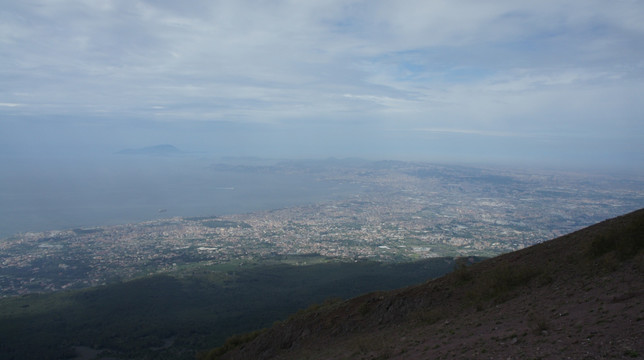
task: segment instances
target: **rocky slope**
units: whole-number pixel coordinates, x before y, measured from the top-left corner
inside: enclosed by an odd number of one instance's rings
[[[307,309],[266,330],[232,339],[223,347],[204,354],[202,358],[241,359],[449,359],[456,358],[499,359],[575,359],[644,358],[644,209],[632,213],[609,220],[565,236],[470,266],[462,266],[450,275],[415,286],[388,292],[372,293],[346,301],[332,302]]]

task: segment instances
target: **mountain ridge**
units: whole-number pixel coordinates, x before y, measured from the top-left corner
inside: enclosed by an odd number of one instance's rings
[[[203,359],[341,359],[505,358],[509,359],[530,358],[642,358],[644,350],[644,209],[608,220],[561,237],[469,266],[462,266],[449,275],[417,285],[392,291],[366,294],[350,300],[309,308],[266,330],[231,339],[226,345],[202,355]]]
[[[136,155],[159,156],[170,156],[177,155],[183,152],[171,144],[161,144],[159,145],[151,146],[139,148],[130,148],[121,150],[117,152],[117,154],[126,155]]]

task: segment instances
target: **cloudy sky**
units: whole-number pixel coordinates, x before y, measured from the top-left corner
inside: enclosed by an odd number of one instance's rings
[[[639,0],[444,1],[408,0],[387,1],[313,0],[304,1],[108,0],[0,0],[0,152],[5,156],[36,156],[40,154],[111,153],[120,149],[170,143],[184,150],[230,156],[303,157],[350,156],[382,158],[501,162],[552,165],[612,166],[644,169],[644,2]]]

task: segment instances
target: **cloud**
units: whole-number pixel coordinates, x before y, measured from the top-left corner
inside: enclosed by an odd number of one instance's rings
[[[183,1],[105,0],[99,1],[61,0],[51,1],[8,2],[0,12],[0,92],[2,116],[71,116],[88,119],[123,118],[162,122],[225,121],[274,125],[279,128],[333,123],[407,131],[418,129],[457,129],[496,136],[500,134],[567,133],[572,137],[581,126],[592,132],[632,133],[639,125],[644,106],[635,94],[643,92],[644,56],[644,3],[633,1],[572,0],[528,2],[506,1],[339,1]]]

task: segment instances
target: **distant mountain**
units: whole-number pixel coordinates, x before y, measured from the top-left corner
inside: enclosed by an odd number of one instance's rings
[[[171,156],[183,153],[177,148],[172,145],[166,144],[161,144],[163,145],[158,145],[140,148],[132,149],[125,149],[118,152],[118,154],[131,155],[161,156]]]
[[[392,291],[371,293],[346,301],[339,301],[307,309],[268,329],[231,338],[225,345],[200,356],[204,359],[434,359],[454,358],[475,359],[595,359],[614,358],[619,359],[644,358],[644,209],[609,220],[562,237],[469,266],[463,265],[451,274],[419,285]]]

